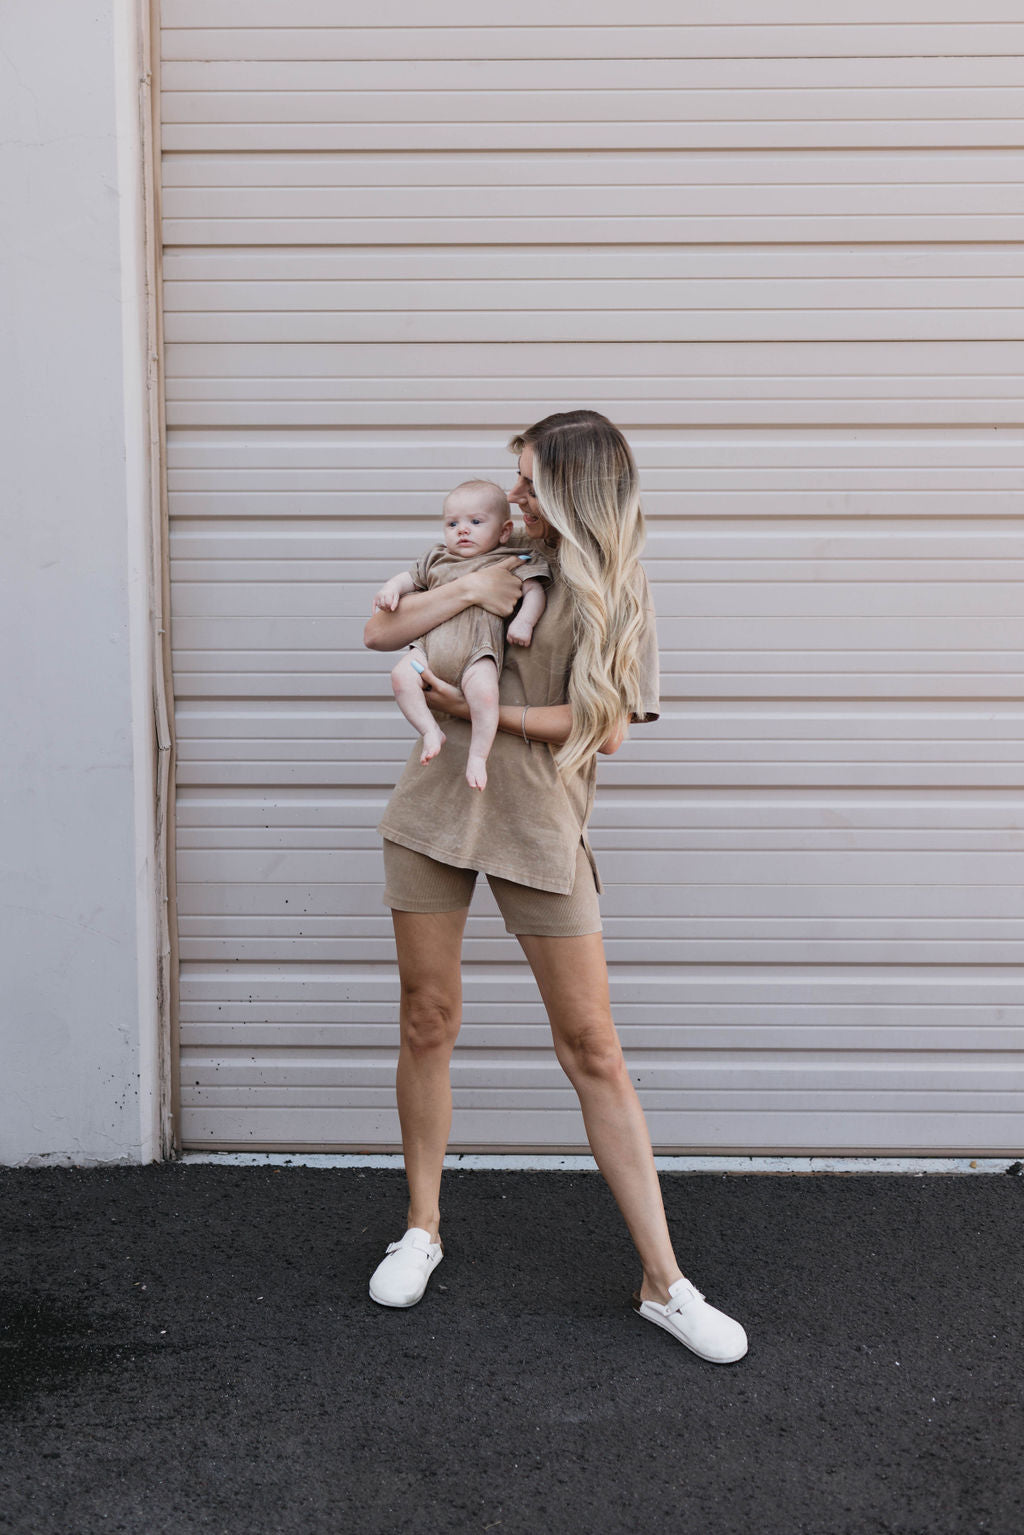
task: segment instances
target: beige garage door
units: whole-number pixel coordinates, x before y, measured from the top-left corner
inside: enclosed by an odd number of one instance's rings
[[[471,474],[511,481],[506,436],[549,411],[583,404],[608,411],[636,444],[651,525],[648,561],[661,618],[664,717],[602,767],[594,839],[607,887],[605,913],[617,1018],[657,1145],[663,1149],[1008,1151],[1021,1145],[1022,566],[1020,76],[1024,31],[1014,4],[898,0],[783,0],[766,27],[758,0],[634,4],[551,5],[521,0],[512,26],[484,26],[469,0],[381,0],[368,28],[331,0],[164,0],[162,46],[164,272],[177,713],[182,1125],[188,1147],[395,1147],[396,980],[374,827],[410,740],[388,696],[387,659],[361,650],[360,631],[374,587],[431,541],[443,492]],[[455,1146],[565,1148],[585,1144],[574,1100],[555,1063],[530,976],[483,892],[468,932],[466,1019],[455,1066]]]

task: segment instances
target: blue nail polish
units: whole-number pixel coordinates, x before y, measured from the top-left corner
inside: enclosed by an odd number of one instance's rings
[[[414,658],[410,658],[410,664],[417,673],[421,674],[425,671],[425,667]]]
[[[528,554],[521,554],[517,557],[522,561],[526,561],[531,560],[532,556]]]

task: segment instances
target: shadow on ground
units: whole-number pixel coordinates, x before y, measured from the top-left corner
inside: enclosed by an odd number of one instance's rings
[[[170,1165],[140,1168],[0,1170],[0,1530],[26,1535],[191,1535],[345,1535],[659,1531],[671,1535],[1022,1535],[1024,1518],[1021,1322],[1024,1180],[1018,1177],[662,1175],[662,1183],[680,1261],[707,1296],[747,1326],[751,1353],[732,1367],[707,1365],[630,1311],[636,1264],[613,1202],[597,1174],[446,1172],[445,1256],[420,1307],[387,1312],[367,1300],[366,1278],[403,1223],[403,1176],[391,1171]]]

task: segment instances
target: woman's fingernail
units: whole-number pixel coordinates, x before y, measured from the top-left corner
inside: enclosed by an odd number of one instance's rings
[[[526,561],[531,560],[532,556],[528,554],[521,554],[517,557],[522,561]]]
[[[416,672],[421,674],[425,671],[425,667],[414,658],[410,658],[410,664]]]

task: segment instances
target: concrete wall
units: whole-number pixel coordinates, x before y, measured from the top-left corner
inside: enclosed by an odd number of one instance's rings
[[[8,0],[0,17],[3,210],[0,335],[0,422],[3,492],[3,591],[0,606],[4,685],[0,761],[0,975],[0,1162],[148,1161],[160,1154],[151,677],[142,160],[138,105],[139,16],[132,0],[101,0],[87,7]]]

